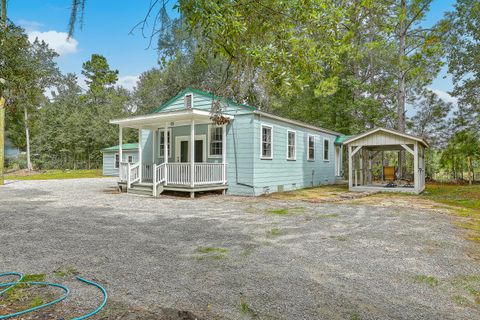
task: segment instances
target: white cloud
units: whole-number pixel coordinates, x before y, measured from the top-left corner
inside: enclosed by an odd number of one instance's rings
[[[455,107],[458,103],[458,98],[451,96],[448,92],[438,89],[434,89],[430,88],[431,91],[435,93],[438,97],[448,103],[452,103]]]
[[[78,52],[78,41],[73,38],[68,38],[68,34],[64,32],[60,32],[53,30],[43,32],[41,31],[32,31],[27,31],[28,37],[30,42],[32,42],[37,38],[47,43],[51,49],[55,50],[60,56],[61,56]]]
[[[136,86],[139,79],[139,76],[137,75],[129,75],[125,76],[122,76],[118,78],[117,86],[120,86],[131,91]]]

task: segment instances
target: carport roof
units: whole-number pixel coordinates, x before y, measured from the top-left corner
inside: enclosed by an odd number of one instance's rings
[[[422,138],[417,136],[412,135],[397,131],[392,129],[388,129],[380,127],[378,127],[352,137],[342,142],[345,146],[355,141],[368,136],[373,135],[380,132],[383,132],[398,136],[409,139],[419,142],[425,146],[425,147],[429,147],[428,143]]]

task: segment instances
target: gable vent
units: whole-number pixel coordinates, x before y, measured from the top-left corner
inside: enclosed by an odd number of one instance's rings
[[[186,94],[184,98],[185,108],[190,109],[192,108],[192,98],[193,100],[192,94]]]

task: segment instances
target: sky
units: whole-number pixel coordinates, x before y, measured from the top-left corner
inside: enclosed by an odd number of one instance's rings
[[[119,69],[119,84],[129,89],[134,87],[139,75],[143,72],[157,66],[157,54],[153,46],[148,49],[149,39],[142,36],[141,31],[137,30],[130,34],[131,29],[144,18],[151,0],[105,0],[87,1],[83,29],[77,29],[72,39],[67,41],[68,22],[71,6],[71,0],[8,0],[7,5],[9,19],[25,28],[31,39],[38,37],[51,45],[60,56],[56,59],[62,73],[73,72],[80,76],[83,62],[87,61],[93,53],[101,54],[106,57],[112,69]],[[453,89],[451,78],[447,75],[446,66],[430,86],[440,97],[449,102],[457,102],[447,93]],[[430,11],[424,23],[428,27],[441,18],[445,12],[453,9],[454,0],[433,0]],[[171,10],[171,15],[177,15],[175,11]]]

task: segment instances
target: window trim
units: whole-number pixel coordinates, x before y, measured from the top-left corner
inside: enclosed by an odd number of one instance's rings
[[[187,93],[186,95],[185,93],[184,100],[184,108],[187,109],[193,109],[193,94],[191,93]],[[191,105],[189,108],[187,105],[187,96],[190,96]]]
[[[223,137],[223,130],[225,130],[225,126],[223,125],[208,124],[208,130],[207,135],[208,133],[207,141],[208,147],[207,145],[208,151],[208,158],[222,158],[223,156],[223,142],[224,144]],[[218,155],[212,155],[211,152],[211,129],[213,128],[221,128],[222,130],[222,148],[221,150],[222,154]]]
[[[295,130],[287,129],[287,135],[286,144],[287,148],[286,149],[286,159],[291,161],[295,161],[296,159],[296,150],[297,152],[296,145],[296,132]],[[290,148],[289,141],[289,134],[293,132],[294,136],[293,153],[293,157],[289,157],[289,146]]]
[[[265,160],[272,160],[273,158],[273,126],[271,125],[264,124],[262,123],[260,127],[261,128],[260,133],[260,159]],[[272,131],[271,132],[270,139],[271,137],[270,144],[271,148],[270,153],[270,157],[267,157],[263,156],[262,152],[263,150],[263,127],[268,128]]]
[[[323,161],[328,162],[330,161],[330,139],[325,137],[323,139],[322,153],[323,151]],[[325,144],[326,140],[328,143],[328,151],[327,156],[329,157],[325,158]]]
[[[119,169],[121,161],[119,153],[115,153],[114,156],[114,169]],[[119,160],[117,162],[117,156]],[[118,162],[118,166],[117,164]]]
[[[158,158],[164,158],[164,155],[161,154],[161,147],[160,149],[161,141],[161,134],[165,132],[165,130],[160,128],[158,130],[158,144],[157,142],[158,149],[157,154]],[[171,158],[172,156],[172,128],[168,128],[168,140],[169,145],[168,152],[168,158]]]
[[[310,161],[315,161],[315,154],[316,150],[315,145],[315,135],[311,134],[308,134],[307,137],[307,160]],[[310,158],[310,137],[314,138],[313,139],[313,158]]]

